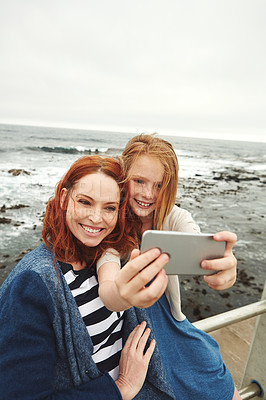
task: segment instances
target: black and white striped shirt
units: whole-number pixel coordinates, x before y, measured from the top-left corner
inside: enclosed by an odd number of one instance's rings
[[[98,368],[103,373],[107,370],[114,380],[118,379],[119,369],[119,363],[122,346],[122,333],[123,317],[124,312],[113,312],[108,310],[104,305],[99,296],[98,291],[99,286],[96,274],[93,269],[85,268],[75,272],[70,264],[60,263],[66,281],[75,299],[82,317],[93,343],[93,352],[92,357]]]

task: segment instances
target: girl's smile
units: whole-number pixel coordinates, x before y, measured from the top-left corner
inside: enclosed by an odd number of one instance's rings
[[[142,155],[135,161],[129,171],[130,183],[130,190],[129,203],[134,213],[140,217],[143,222],[152,215],[153,211],[155,210],[158,194],[160,190],[164,174],[164,168],[160,161],[152,156]]]

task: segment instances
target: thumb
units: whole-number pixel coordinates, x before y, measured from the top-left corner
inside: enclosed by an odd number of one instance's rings
[[[133,250],[132,250],[130,258],[130,262],[131,261],[133,260],[140,255],[140,251],[139,249],[135,249]]]

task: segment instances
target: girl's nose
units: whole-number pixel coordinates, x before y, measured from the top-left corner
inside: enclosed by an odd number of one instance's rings
[[[152,185],[145,185],[143,192],[143,195],[145,198],[150,200],[153,199],[154,195],[154,189]]]

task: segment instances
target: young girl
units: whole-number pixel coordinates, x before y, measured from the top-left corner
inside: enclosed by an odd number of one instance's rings
[[[76,161],[57,185],[54,197],[49,200],[44,220],[43,235],[44,243],[24,257],[12,271],[0,289],[0,391],[2,400],[17,399],[25,400],[48,399],[103,400],[131,400],[140,391],[147,400],[156,398],[160,385],[163,389],[163,398],[168,398],[168,384],[162,377],[152,384],[154,376],[160,376],[161,363],[151,362],[151,377],[145,381],[146,374],[155,345],[154,339],[148,343],[149,331],[140,310],[138,314],[133,308],[126,312],[111,312],[105,307],[98,295],[98,284],[95,264],[99,257],[111,246],[122,254],[135,246],[134,228],[125,226],[128,191],[120,163],[113,159],[96,156],[86,156]],[[160,297],[167,285],[167,278],[161,271],[168,260],[156,251],[151,251],[144,256],[133,257],[125,266],[119,276],[119,288],[133,304],[146,305],[142,302],[144,278],[141,270],[150,269],[146,283],[155,276],[153,288],[146,287],[145,292],[150,299],[149,306],[153,303],[152,298]]]
[[[148,322],[152,326],[167,375],[171,382],[174,393],[181,398],[198,399],[214,399],[228,400],[240,398],[234,386],[229,373],[222,361],[217,344],[210,336],[198,330],[186,320],[181,311],[178,276],[168,277],[168,287],[166,293],[169,303],[164,295],[147,310],[149,317]],[[188,212],[175,206],[176,193],[178,177],[178,164],[174,150],[169,142],[151,135],[141,135],[131,139],[126,146],[122,156],[130,184],[130,192],[129,201],[132,213],[141,220],[139,236],[147,229],[157,229],[174,230],[182,232],[199,232],[199,229]],[[223,259],[202,262],[202,267],[219,271],[215,276],[205,276],[205,280],[212,288],[221,289],[232,286],[236,277],[236,261],[231,251],[236,239],[235,234],[228,232],[221,232],[214,235],[214,240],[227,240],[227,245]],[[105,256],[99,260],[97,268],[100,286],[100,295],[107,308],[119,310],[119,300],[123,295],[117,288],[117,280],[119,268],[119,254],[110,249],[107,251],[108,263]],[[125,309],[131,304],[121,301],[120,309]],[[171,311],[176,320],[171,317],[169,302],[171,307]]]

